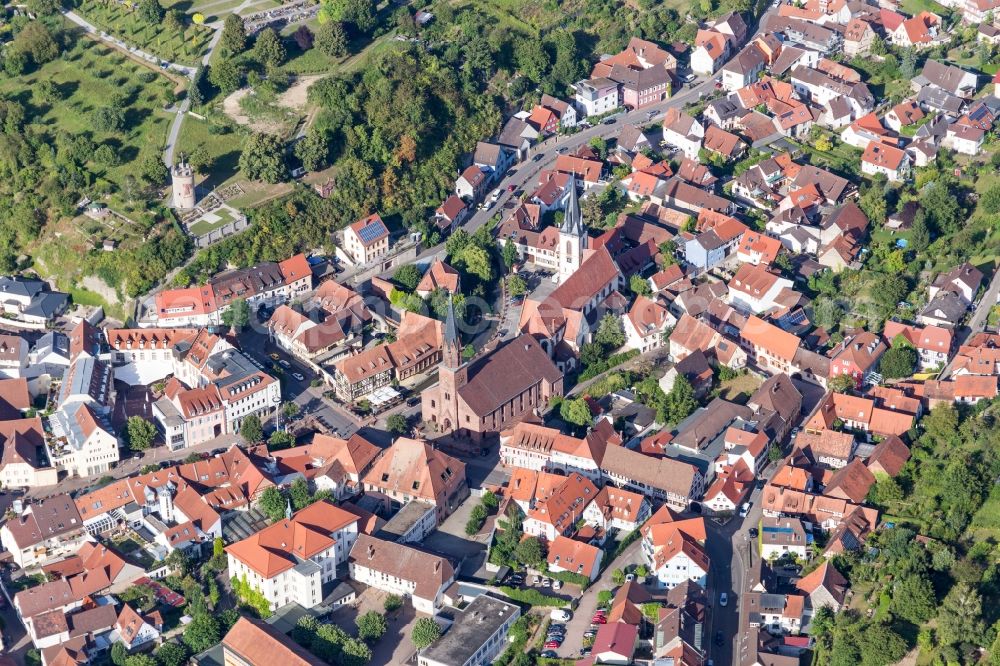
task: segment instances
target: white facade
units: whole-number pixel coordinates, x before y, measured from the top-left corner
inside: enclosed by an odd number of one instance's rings
[[[689,580],[697,583],[703,587],[707,585],[707,571],[681,550],[657,568],[653,556],[653,545],[647,537],[642,540],[642,550],[646,560],[649,565],[656,583],[659,588],[671,589],[679,584]]]
[[[443,592],[453,581],[454,576],[438,589],[433,597],[416,595],[416,581],[406,579],[368,567],[360,562],[351,562],[349,566],[351,579],[355,581],[396,595],[409,597],[414,608],[418,612],[434,615],[443,603]]]

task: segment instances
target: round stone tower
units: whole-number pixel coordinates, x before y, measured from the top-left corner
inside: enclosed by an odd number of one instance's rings
[[[195,182],[195,175],[194,171],[189,164],[182,161],[171,169],[172,187],[172,204],[174,208],[183,209],[193,209],[196,205]]]

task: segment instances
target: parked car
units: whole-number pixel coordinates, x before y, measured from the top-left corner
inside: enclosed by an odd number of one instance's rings
[[[537,162],[544,158],[544,154],[543,153],[539,153],[533,156],[532,160],[533,162]]]
[[[516,187],[514,184],[510,184],[507,189],[507,191],[512,193],[515,191]]]
[[[279,359],[278,362],[280,366],[286,369],[290,368],[292,366],[291,365],[288,361],[283,359]]]
[[[719,601],[721,606],[723,607],[727,606],[728,602],[728,596],[726,592],[721,592]]]
[[[629,574],[626,575],[625,581],[627,582],[631,582],[635,580],[635,574]]]
[[[608,125],[612,125],[616,123],[618,118],[614,117],[610,117],[601,122],[603,123],[602,124]]]
[[[589,646],[585,648],[581,649],[580,655],[583,657],[586,657],[590,655],[592,650]]]
[[[269,354],[269,358],[273,360],[278,361],[281,357],[276,353],[273,352]]]
[[[544,644],[545,649],[552,649],[560,647],[561,643],[554,641],[549,641]]]
[[[293,378],[299,381],[304,381],[304,377],[301,373],[295,372],[293,373],[292,374]]]
[[[683,78],[685,83],[690,83],[696,80],[697,78],[698,77],[694,74],[692,73],[687,75]]]
[[[557,590],[561,589],[562,585],[562,581],[555,579],[557,580],[553,580],[552,584],[552,588],[553,590]]]
[[[532,578],[531,584],[535,586],[539,585],[541,581],[541,577],[538,575],[534,575]]]
[[[550,587],[552,581],[548,578],[543,578],[541,582],[541,586],[544,587]]]
[[[750,528],[749,532],[749,536],[752,538],[756,538],[758,536],[759,532],[757,528]]]
[[[602,625],[607,623],[607,618],[602,615],[595,615],[591,621],[595,624]]]
[[[547,658],[554,659],[558,658],[558,654],[552,650],[546,650],[540,653],[541,658]]]
[[[560,622],[568,622],[573,617],[570,611],[566,609],[553,609],[550,614],[551,619]]]
[[[739,513],[739,517],[743,518],[747,517],[752,504],[751,502],[745,502],[741,507]]]

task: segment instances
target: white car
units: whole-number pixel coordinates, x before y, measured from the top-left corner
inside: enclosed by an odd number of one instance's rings
[[[739,517],[743,518],[747,517],[752,504],[751,502],[745,502],[741,507],[739,513]]]
[[[571,619],[572,615],[570,611],[566,609],[553,609],[550,614],[551,620],[558,622],[567,622]]]
[[[557,590],[561,589],[562,585],[561,581],[557,579],[554,579],[552,583],[552,588],[553,590]]]
[[[719,602],[720,606],[724,607],[727,606],[728,602],[728,597],[727,593],[723,592],[720,596]]]

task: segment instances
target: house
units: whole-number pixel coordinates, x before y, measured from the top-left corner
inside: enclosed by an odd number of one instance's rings
[[[909,449],[898,436],[889,436],[877,445],[866,462],[868,469],[877,478],[884,476],[894,477],[899,474],[911,454]]]
[[[612,446],[607,448],[601,464],[601,469],[607,481],[620,488],[625,488],[668,503],[672,507],[683,509],[704,493],[704,477],[697,467],[688,463],[670,458],[654,458],[621,446]]]
[[[474,203],[480,200],[487,189],[490,183],[485,172],[477,165],[473,164],[466,168],[455,182],[455,187],[454,191],[455,195],[468,202]],[[555,120],[553,115],[552,120],[554,125]]]
[[[893,44],[905,48],[926,48],[932,45],[937,41],[939,28],[941,24],[941,18],[935,14],[927,11],[921,11],[916,15],[903,21],[893,30],[888,32],[889,41]]]
[[[746,145],[739,137],[714,125],[710,125],[705,129],[704,138],[704,148],[709,151],[731,159],[738,159],[741,154],[745,151]]]
[[[419,651],[417,658],[417,666],[477,666],[491,663],[503,653],[509,643],[508,634],[522,612],[518,605],[489,594],[481,594],[471,601],[462,611],[458,612],[448,632],[430,646]]]
[[[455,580],[455,571],[447,559],[405,545],[383,540],[360,533],[351,551],[348,562],[350,579],[392,594],[409,597],[414,608],[418,612],[436,615],[444,604],[444,592]]]
[[[222,639],[223,663],[227,666],[273,666],[278,663],[287,666],[321,666],[327,662],[317,658],[296,643],[284,633],[268,623],[241,616]]]
[[[583,576],[594,582],[599,575],[601,569],[602,549],[584,542],[571,539],[565,536],[559,535],[548,544],[547,559],[550,571],[557,572],[565,571]]]
[[[856,504],[863,503],[869,491],[876,481],[875,476],[860,459],[854,458],[845,466],[833,472],[825,484],[823,495],[848,500]]]
[[[21,327],[33,329],[44,329],[47,324],[65,311],[69,303],[69,294],[50,290],[49,285],[41,280],[19,277],[1,276],[0,281],[0,306],[5,316]]]
[[[666,111],[663,120],[663,141],[669,145],[673,146],[682,151],[686,157],[692,160],[697,160],[706,133],[705,128],[692,117],[684,112],[676,108],[671,108]]]
[[[606,77],[597,77],[587,80],[580,81],[575,84],[575,95],[574,99],[577,106],[583,113],[587,117],[605,114],[621,106],[619,92],[619,83]]]
[[[459,272],[439,259],[436,259],[425,273],[415,289],[415,293],[422,298],[427,298],[436,290],[440,289],[452,294],[460,293]]]
[[[311,608],[319,604],[323,598],[322,585],[335,579],[337,566],[346,562],[359,533],[357,516],[336,506],[326,499],[311,505],[249,536],[226,547],[229,575],[264,596],[272,611],[295,602],[304,608]]]
[[[45,432],[41,418],[37,417],[29,419],[13,418],[7,413],[9,420],[0,421],[0,445],[3,449],[0,459],[0,483],[4,488],[13,489],[55,485],[58,481],[58,470],[47,463],[44,456],[45,444]],[[28,399],[26,380],[0,380],[0,385],[6,385],[10,382],[25,382],[23,386],[23,398]],[[12,392],[1,389],[4,398],[13,397]],[[10,401],[4,400],[4,405],[11,405]]]
[[[728,302],[736,308],[748,312],[757,314],[771,309],[776,306],[778,297],[787,290],[791,290],[793,286],[792,281],[781,277],[777,274],[770,271],[764,266],[747,263],[741,265],[734,276],[729,282]]]
[[[841,375],[850,375],[859,385],[869,372],[873,371],[876,366],[881,355],[888,349],[877,334],[866,331],[862,331],[858,333],[849,335],[831,351],[830,377]]]
[[[917,103],[913,100],[905,100],[892,108],[884,117],[885,124],[891,129],[896,132],[900,132],[903,127],[909,127],[921,121],[926,115]]]
[[[588,523],[606,531],[610,529],[616,529],[623,533],[628,533],[637,528],[651,516],[651,508],[649,503],[643,495],[610,486],[606,486],[599,491],[597,495],[584,511],[584,520]]]
[[[436,226],[441,230],[447,232],[455,231],[468,217],[470,213],[470,209],[466,202],[456,195],[452,194],[436,209],[434,220]]]
[[[807,595],[807,606],[813,611],[825,606],[830,608],[834,613],[838,612],[845,602],[849,587],[848,582],[829,561],[824,561],[819,567],[801,578],[795,584],[796,589]]]
[[[970,305],[974,302],[985,277],[981,271],[971,264],[965,263],[957,266],[946,273],[940,273],[934,280],[927,289],[927,297],[935,298],[942,293],[950,293],[954,294]]]
[[[576,108],[570,103],[543,93],[540,100],[540,105],[552,111],[558,119],[559,127],[565,129],[575,127],[577,123],[577,115]]]
[[[690,66],[694,73],[704,75],[712,75],[724,64],[730,53],[730,43],[726,36],[715,30],[698,30],[695,41],[695,48],[690,57]]]
[[[885,175],[890,182],[903,182],[909,178],[911,170],[911,163],[909,155],[902,149],[874,141],[867,146],[861,159],[861,169],[864,174],[873,175],[880,173]]]
[[[741,331],[741,336],[744,345],[753,355],[758,366],[772,372],[795,373],[797,368],[796,357],[801,341],[798,337],[779,328],[759,318],[755,315],[751,315]]]
[[[704,548],[706,533],[704,518],[682,519],[667,507],[663,505],[642,528],[641,550],[658,587],[670,589],[689,581],[705,587],[710,566],[709,559]]]
[[[865,55],[869,53],[876,37],[876,34],[870,22],[861,18],[853,18],[847,25],[844,33],[843,44],[844,54],[849,57],[854,57],[860,55]]]
[[[594,663],[626,666],[633,663],[633,658],[639,642],[639,629],[637,625],[630,624],[623,622],[601,624],[595,637],[591,653]]]
[[[549,478],[547,482],[536,485],[534,496],[530,500],[524,521],[523,530],[525,534],[540,537],[551,543],[558,535],[569,536],[576,530],[576,522],[582,518],[587,506],[597,495],[597,488],[590,479],[578,473],[571,473],[567,476],[556,479]]]
[[[555,111],[544,106],[535,104],[527,118],[527,122],[535,128],[541,136],[547,136],[556,132],[559,126],[559,121],[558,116]]]
[[[765,628],[771,635],[790,634],[798,634],[802,628],[805,600],[805,596],[797,594],[755,593],[748,594],[751,607],[757,609],[751,612],[750,619],[751,626],[759,626]]]
[[[760,526],[760,542],[761,558],[767,560],[773,560],[791,556],[798,560],[806,561],[809,557],[809,541],[804,527],[800,519],[787,517],[763,517]]]
[[[968,311],[969,305],[962,297],[952,292],[945,291],[937,295],[918,313],[917,322],[921,324],[934,325],[946,328],[953,328],[959,325],[964,319]]]
[[[895,339],[901,335],[917,350],[921,369],[930,370],[941,367],[947,362],[953,342],[952,331],[946,328],[930,325],[922,327],[903,324],[891,320],[886,322],[883,331],[883,336],[888,344],[892,344]]]
[[[554,171],[574,176],[573,182],[574,188],[577,180],[581,182],[585,191],[597,185],[600,181],[604,164],[598,159],[594,159],[565,154],[559,154],[555,160]]]
[[[676,324],[677,320],[662,302],[639,295],[636,299],[623,322],[623,326],[626,336],[626,349],[636,349],[643,353],[660,348],[665,343],[664,334]]]
[[[346,227],[344,231],[344,250],[355,263],[361,265],[369,263],[388,254],[389,248],[389,231],[379,215],[375,213]]]
[[[961,154],[974,156],[980,153],[984,143],[986,132],[980,128],[958,123],[955,123],[948,126],[945,136],[941,143],[942,147],[949,148]]]
[[[0,542],[11,555],[14,562],[21,568],[37,566],[76,552],[89,537],[84,527],[82,518],[72,498],[67,493],[50,497],[37,502],[27,504],[20,515],[7,520],[0,529]]]
[[[469,493],[465,472],[465,463],[433,447],[425,441],[400,437],[381,456],[362,479],[365,490],[379,492],[389,497],[393,503],[399,506],[413,500],[425,501],[436,506],[439,524],[454,510]]]
[[[517,153],[509,147],[495,143],[479,141],[473,154],[473,164],[486,172],[490,181],[495,182],[501,178],[517,160]]]
[[[747,231],[741,240],[737,252],[737,260],[754,265],[769,266],[775,261],[780,253],[782,245],[781,240],[755,231]]]
[[[121,642],[129,652],[137,650],[159,640],[163,628],[161,620],[155,619],[149,615],[140,615],[127,602],[122,608],[118,616],[111,639],[114,642]]]
[[[755,42],[746,46],[733,58],[722,67],[722,85],[724,90],[731,92],[739,89],[755,81],[762,72],[767,64],[767,59]]]
[[[974,96],[978,86],[978,78],[976,74],[962,69],[954,65],[945,64],[933,59],[927,59],[920,75],[916,76],[912,81],[913,88],[918,91],[925,86],[932,86],[959,98],[970,99]]]

